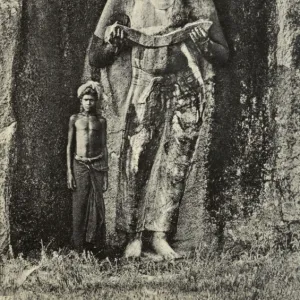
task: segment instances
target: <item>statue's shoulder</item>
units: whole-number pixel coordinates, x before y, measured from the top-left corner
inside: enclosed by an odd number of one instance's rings
[[[136,0],[108,0],[102,13],[101,18],[105,19],[107,20],[109,25],[111,25],[117,21],[121,24],[127,26],[128,26],[127,22],[130,22],[128,18],[130,17]]]

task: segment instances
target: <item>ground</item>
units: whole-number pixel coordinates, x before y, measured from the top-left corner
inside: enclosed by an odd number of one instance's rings
[[[137,261],[129,261],[124,259],[114,258],[98,259],[89,253],[79,255],[71,251],[61,250],[57,252],[42,249],[39,259],[25,258],[21,255],[13,258],[13,252],[3,258],[1,273],[0,299],[202,299],[231,300],[262,299],[267,300],[300,299],[300,253],[278,250],[262,254],[249,251],[238,255],[234,259],[230,253],[219,253],[201,246],[184,259],[171,262],[161,261],[154,261],[148,258]]]

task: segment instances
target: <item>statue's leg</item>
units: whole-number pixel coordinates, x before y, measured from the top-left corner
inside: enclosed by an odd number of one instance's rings
[[[146,129],[144,127],[142,130],[136,133],[131,130],[125,133],[125,144],[123,145],[121,157],[119,185],[119,196],[121,192],[121,196],[118,200],[117,215],[117,228],[127,233],[127,244],[124,255],[126,258],[133,257],[138,257],[141,255],[142,245],[141,235],[143,230],[137,229],[137,222],[140,216],[139,212],[139,208],[142,204],[141,194],[140,194],[142,182],[141,177],[143,173],[140,167],[142,154],[149,140],[149,135]],[[131,129],[135,123],[135,119],[128,119]]]
[[[119,188],[121,195],[118,200],[118,209],[117,228],[128,233],[129,241],[125,251],[125,257],[136,257],[140,255],[142,246],[141,239],[141,233],[145,230],[144,225],[144,220],[145,216],[144,211],[145,206],[144,197],[144,188],[149,177],[162,132],[161,128],[164,122],[164,113],[163,104],[157,97],[155,93],[150,91],[148,97],[143,101],[139,98],[134,97],[131,104],[126,122],[126,129],[124,135],[124,142],[121,150]],[[140,94],[135,89],[135,94]]]
[[[128,243],[125,250],[124,255],[125,258],[136,258],[141,256],[142,248],[142,239],[141,241],[142,236],[142,232],[136,232],[138,233],[134,233],[128,234]]]
[[[146,229],[154,232],[153,237],[153,247],[156,252],[166,258],[177,258],[178,256],[172,249],[167,241],[167,236],[176,232],[177,223],[180,203],[183,196],[186,182],[197,139],[200,126],[197,114],[197,100],[196,95],[186,93],[183,95],[178,95],[172,99],[172,103],[169,114],[170,115],[169,122],[166,126],[164,138],[156,157],[156,160],[152,169],[151,176],[147,188],[148,192],[146,196],[148,203],[148,212],[146,222]]]

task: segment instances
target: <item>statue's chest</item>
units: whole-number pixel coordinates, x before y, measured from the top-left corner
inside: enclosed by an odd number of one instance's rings
[[[174,30],[178,27],[175,23],[176,18],[174,18],[176,9],[166,11],[157,9],[151,4],[149,0],[137,0],[131,15],[131,24],[132,28],[136,29],[148,35],[157,35],[167,33]],[[163,73],[168,67],[171,61],[175,61],[177,56],[181,56],[180,45],[170,47],[150,48],[146,48],[138,45],[138,46],[133,47],[132,54],[132,62],[133,66],[144,70],[150,73],[156,74]],[[176,0],[173,4],[176,5]],[[171,14],[174,13],[174,16]]]
[[[131,21],[131,27],[138,30],[142,31],[147,34],[156,34],[161,31],[170,26],[172,22],[170,16],[170,12],[163,10],[158,10],[151,4],[149,0],[136,0],[130,17]]]

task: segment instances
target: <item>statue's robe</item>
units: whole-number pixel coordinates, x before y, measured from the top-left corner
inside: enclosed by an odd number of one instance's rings
[[[90,51],[90,64],[99,67],[105,67],[113,63],[118,55],[104,40],[105,28],[117,21],[149,35],[165,34],[180,28],[189,23],[202,19],[212,21],[213,25],[209,28],[210,46],[209,53],[205,58],[200,50],[202,45],[197,45],[190,39],[185,40],[184,44],[191,53],[199,70],[200,78],[196,77],[186,56],[183,52],[182,43],[157,48],[145,47],[138,44],[129,44],[131,51],[131,66],[132,72],[131,83],[126,99],[124,98],[119,105],[125,113],[122,129],[124,133],[120,154],[116,228],[126,232],[155,231],[174,232],[176,228],[178,213],[192,159],[194,153],[201,121],[199,114],[206,98],[204,93],[206,74],[210,62],[227,60],[228,51],[227,45],[218,21],[214,7],[211,1],[183,1],[175,0],[174,4],[167,14],[155,8],[149,0],[123,1],[116,0],[107,2],[97,27]],[[109,84],[117,86],[118,82]]]

